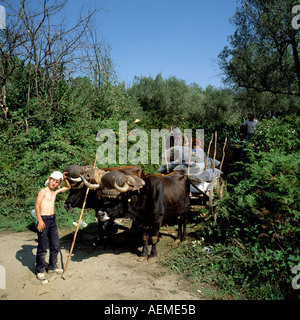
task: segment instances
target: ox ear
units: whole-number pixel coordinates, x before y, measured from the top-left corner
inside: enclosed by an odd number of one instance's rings
[[[143,180],[140,178],[136,176],[131,175],[126,177],[128,178],[126,179],[131,191],[138,190],[144,186],[145,184],[144,180]]]

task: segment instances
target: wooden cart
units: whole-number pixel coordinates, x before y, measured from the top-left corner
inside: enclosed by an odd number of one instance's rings
[[[223,178],[219,177],[214,177],[212,181],[209,183],[205,182],[201,184],[196,185],[196,184],[190,181],[192,186],[191,191],[191,197],[195,199],[200,198],[198,199],[202,198],[202,202],[207,203],[208,207],[212,209],[218,205],[219,201],[219,200],[223,198],[225,183]]]
[[[225,189],[225,183],[224,179],[220,176],[214,176],[211,182],[202,182],[200,183],[192,180],[191,176],[189,180],[191,184],[191,190],[190,197],[196,200],[199,204],[202,203],[202,205],[207,205],[214,214],[214,219],[217,220],[217,214],[219,207],[219,200],[223,198],[224,193]],[[223,147],[223,154],[221,163],[220,168],[220,173],[221,171],[225,156],[225,150],[227,142],[227,137]],[[215,159],[216,154],[216,150],[217,132],[215,132],[215,147],[213,159]],[[213,133],[211,139],[208,149],[207,156],[208,159],[213,137]],[[206,162],[204,177],[206,177],[206,170],[207,164]]]

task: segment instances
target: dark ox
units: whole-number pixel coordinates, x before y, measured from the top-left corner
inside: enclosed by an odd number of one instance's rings
[[[178,237],[181,241],[186,239],[186,230],[187,216],[189,204],[189,182],[186,175],[182,172],[178,171],[167,175],[155,174],[148,175],[144,178],[145,186],[137,191],[124,191],[116,185],[116,190],[120,192],[114,199],[110,198],[103,207],[99,216],[113,218],[122,217],[126,216],[134,220],[138,226],[142,226],[144,229],[143,240],[144,244],[141,256],[148,257],[148,245],[150,240],[152,244],[151,252],[149,257],[155,257],[157,253],[156,245],[158,241],[159,231],[162,224],[163,220],[175,219],[178,224]]]
[[[63,170],[68,173],[68,177],[71,187],[69,195],[64,204],[65,209],[68,210],[75,208],[82,208],[86,193],[87,187],[91,188],[86,201],[85,208],[90,208],[95,210],[99,223],[100,238],[103,238],[104,224],[105,221],[110,220],[111,225],[113,223],[113,219],[103,216],[99,220],[99,211],[103,206],[108,196],[115,196],[119,194],[114,188],[114,183],[128,190],[136,190],[143,186],[144,182],[141,178],[145,177],[143,170],[139,167],[135,166],[115,167],[106,168],[102,169],[94,168],[91,166],[84,166],[70,165]],[[101,193],[105,190],[107,196],[104,198]],[[114,173],[112,178],[108,178],[113,174]],[[101,183],[104,182],[105,186]]]

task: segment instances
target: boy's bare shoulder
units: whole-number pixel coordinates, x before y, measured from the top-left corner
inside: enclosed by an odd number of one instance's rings
[[[47,189],[47,187],[40,189],[39,194],[40,195],[42,195],[46,193]]]

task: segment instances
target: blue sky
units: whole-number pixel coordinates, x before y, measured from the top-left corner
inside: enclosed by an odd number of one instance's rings
[[[236,6],[236,0],[217,0],[213,1],[195,0],[188,0],[184,1],[176,0],[108,0],[102,4],[107,11],[100,11],[97,20],[99,31],[110,44],[112,49],[111,53],[120,80],[130,84],[135,76],[155,76],[161,72],[163,77],[166,78],[173,75],[189,83],[195,82],[204,88],[210,84],[218,87],[222,86],[220,74],[216,61],[218,55],[227,43],[227,37],[235,31],[228,19],[234,14]],[[78,9],[83,2],[72,0],[72,5],[78,2]]]
[[[218,88],[222,86],[220,71],[216,62],[218,55],[227,43],[227,37],[234,33],[234,28],[229,22],[229,18],[235,13],[236,5],[236,0],[216,0],[210,1],[196,0],[89,0],[70,0],[66,13],[66,19],[70,22],[75,21],[80,10],[95,5],[104,9],[99,11],[96,18],[98,32],[111,45],[111,55],[120,81],[125,81],[128,86],[132,82],[135,76],[150,76],[154,77],[160,72],[165,79],[173,75],[189,84],[195,82],[203,88],[210,84]],[[39,0],[32,0],[32,5]]]
[[[137,76],[155,76],[161,72],[163,77],[167,78],[173,75],[189,83],[195,82],[204,88],[210,84],[218,87],[222,86],[220,74],[216,61],[218,55],[227,43],[227,37],[234,33],[234,28],[229,22],[229,18],[235,13],[236,5],[236,0],[216,0],[212,1],[196,0],[109,0],[104,3],[105,12],[100,11],[98,20],[99,28],[105,38],[110,44],[112,49],[111,53],[120,79],[129,84]]]
[[[82,7],[97,6],[105,9],[99,11],[96,18],[97,28],[99,32],[111,47],[111,55],[120,81],[125,81],[128,86],[134,80],[134,76],[155,76],[161,73],[164,79],[173,75],[189,84],[196,83],[204,88],[210,84],[216,87],[221,87],[222,83],[217,61],[218,55],[227,43],[227,37],[235,32],[228,19],[236,12],[237,0],[148,0],[70,0],[65,12],[67,21],[75,22]],[[29,0],[33,6],[41,0]]]

